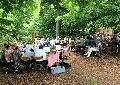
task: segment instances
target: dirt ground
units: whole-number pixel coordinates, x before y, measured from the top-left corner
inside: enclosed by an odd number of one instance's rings
[[[120,61],[119,59],[111,58],[105,58],[91,57],[87,58],[87,57],[73,55],[72,57],[71,55],[71,63],[72,67],[66,70],[66,72],[61,74],[53,75],[47,72],[43,71],[33,71],[26,73],[16,75],[14,74],[6,74],[0,73],[0,85],[120,85]]]

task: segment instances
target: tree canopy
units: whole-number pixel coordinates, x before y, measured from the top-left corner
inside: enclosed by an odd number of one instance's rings
[[[0,35],[3,36],[10,36],[15,39],[18,40],[20,40],[24,38],[30,38],[31,36],[31,32],[37,32],[39,33],[39,37],[55,37],[56,35],[56,28],[58,28],[58,32],[60,32],[60,37],[71,36],[79,36],[80,34],[85,35],[96,32],[95,31],[97,26],[107,28],[111,27],[112,28],[119,31],[120,29],[120,0],[4,0],[0,1]]]

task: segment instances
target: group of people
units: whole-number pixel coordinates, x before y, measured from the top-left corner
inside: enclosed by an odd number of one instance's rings
[[[92,52],[94,51],[97,52],[101,51],[101,48],[102,50],[104,46],[106,46],[117,47],[119,44],[119,36],[114,35],[112,36],[108,35],[110,34],[104,35],[97,33],[96,35],[84,36],[80,36],[82,37],[75,39],[77,40],[72,41],[71,38],[67,38],[66,36],[63,40],[57,39],[51,39],[51,41],[48,37],[47,39],[42,38],[39,40],[35,38],[35,43],[33,44],[28,43],[24,42],[20,45],[14,44],[5,44],[3,49],[2,51],[5,56],[12,56],[13,59],[14,57],[14,61],[16,61],[22,56],[29,57],[29,59],[32,59],[33,56],[38,57],[42,56],[43,58],[38,61],[48,60],[47,59],[47,57],[51,51],[51,49],[57,52],[62,50],[66,51],[75,49],[73,50],[81,49],[77,51],[81,52],[79,51],[82,51],[83,52],[85,56],[90,57]],[[13,60],[8,57],[3,58],[8,62],[11,62],[9,61]]]
[[[119,36],[117,35],[111,35],[107,34],[105,35],[97,33],[96,35],[84,36],[85,37],[82,36],[78,39],[76,41],[76,48],[77,46],[80,50],[82,47],[83,50],[81,51],[86,50],[84,53],[84,55],[86,55],[87,57],[91,57],[90,56],[93,51],[97,53],[98,52],[102,51],[105,47],[111,47],[111,51],[113,48],[117,48],[119,45]],[[86,48],[87,46],[87,50]],[[78,51],[80,51],[79,49]]]
[[[3,59],[8,62],[14,62],[12,61],[17,62],[18,62],[19,58],[22,57],[29,57],[29,59],[32,59],[32,57],[43,57],[39,59],[41,60],[37,60],[39,61],[43,61],[48,59],[48,55],[53,52],[50,51],[54,51],[59,52],[61,50],[68,50],[68,48],[66,40],[65,40],[62,42],[61,43],[59,39],[53,39],[49,40],[48,38],[46,39],[41,38],[41,40],[35,39],[35,43],[34,44],[26,43],[24,40],[23,43],[21,45],[15,44],[17,43],[13,44],[5,44],[3,50],[2,49],[3,55]],[[64,43],[64,47],[63,45]]]

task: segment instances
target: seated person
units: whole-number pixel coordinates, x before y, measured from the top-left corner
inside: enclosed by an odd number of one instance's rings
[[[56,38],[55,41],[55,45],[60,45],[60,40]]]
[[[26,46],[26,50],[31,50],[31,47],[33,50],[33,45],[31,44],[27,44]]]
[[[70,51],[74,51],[75,45],[75,41],[73,40],[71,40],[70,44],[69,42]]]
[[[53,50],[49,55],[48,58],[48,67],[54,66],[53,65],[57,62],[59,62],[59,54],[60,56],[59,52],[57,52]]]
[[[28,57],[31,59],[32,56],[34,56],[34,51],[31,47],[31,49],[26,51],[23,56]]]
[[[5,53],[4,51],[6,61],[9,62],[13,62],[14,61],[12,57],[12,54],[13,50],[11,46],[9,45],[8,44],[5,48]]]
[[[66,47],[67,47],[68,43],[67,45],[67,41],[64,41],[63,46]]]
[[[56,51],[60,51],[61,49],[61,45],[55,45],[56,47]]]
[[[85,45],[85,40],[83,36],[80,38],[80,47],[84,47]]]
[[[14,46],[16,47],[14,48],[12,54],[14,58],[15,61],[19,60],[18,59],[21,55],[20,51],[18,46]]]
[[[45,51],[43,50],[43,46],[39,46],[39,50],[38,48],[35,52],[35,57],[42,57],[38,60],[35,61],[39,61],[39,65],[40,64],[44,67],[46,68],[48,63],[48,62]]]
[[[96,46],[96,40],[95,42],[94,38],[92,38],[89,43],[90,48],[89,46],[87,53],[83,54],[86,55],[88,56],[86,57],[90,57],[91,53],[94,51],[99,51],[98,47],[97,49]]]
[[[50,47],[51,45],[49,39],[47,39],[44,44],[44,46],[43,50],[47,53],[51,52],[50,51]]]
[[[38,49],[40,48],[38,47],[43,45],[38,45],[40,46],[34,46],[34,52]]]
[[[54,39],[50,40],[51,47],[52,46],[56,45],[55,44],[55,40]]]
[[[44,43],[45,48],[46,47],[50,47],[51,45],[49,39],[47,39]]]
[[[26,45],[27,45],[25,41],[24,41],[20,47],[20,51],[23,52],[26,50]]]
[[[44,51],[42,46],[39,46],[39,50],[38,48],[35,52],[35,57],[39,57],[43,56],[43,59],[38,60],[40,61],[47,60],[46,54],[45,51]]]

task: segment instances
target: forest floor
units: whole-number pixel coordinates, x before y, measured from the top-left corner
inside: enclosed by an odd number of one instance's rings
[[[87,58],[87,57],[73,55],[71,58],[71,68],[67,69],[65,73],[63,73],[55,75],[49,73],[44,71],[34,71],[26,73],[18,74],[19,75],[11,74],[6,74],[0,73],[0,85],[120,85],[120,59],[110,58],[111,57],[105,58],[91,57]]]

